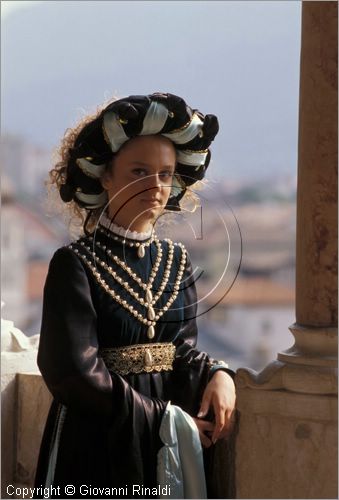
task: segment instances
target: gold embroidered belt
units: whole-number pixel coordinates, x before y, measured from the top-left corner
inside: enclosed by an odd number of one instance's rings
[[[138,344],[115,348],[105,348],[99,349],[98,356],[102,358],[108,370],[117,373],[121,375],[125,375],[129,373],[154,372],[158,372],[173,369],[173,361],[175,357],[175,346],[171,343],[150,343],[148,344]]]

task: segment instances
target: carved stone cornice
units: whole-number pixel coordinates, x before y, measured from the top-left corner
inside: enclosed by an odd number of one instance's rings
[[[284,390],[298,393],[311,394],[320,394],[337,395],[338,391],[337,370],[337,328],[331,327],[325,328],[313,327],[305,327],[294,324],[289,327],[295,339],[295,344],[290,348],[277,354],[277,359],[271,362],[259,373],[247,368],[238,369],[236,376],[236,384],[238,389],[249,388],[261,390]]]

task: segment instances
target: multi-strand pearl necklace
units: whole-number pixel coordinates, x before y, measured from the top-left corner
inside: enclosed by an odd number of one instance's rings
[[[155,336],[155,324],[170,307],[178,295],[182,278],[184,272],[186,261],[186,248],[180,243],[173,243],[170,239],[163,240],[168,243],[168,256],[162,282],[154,298],[151,289],[151,288],[161,263],[163,253],[161,243],[155,235],[154,239],[157,247],[157,256],[149,278],[148,282],[144,283],[129,266],[112,253],[111,249],[107,249],[107,246],[89,237],[90,241],[95,243],[95,245],[105,251],[112,261],[124,270],[137,284],[145,293],[144,298],[130,286],[128,282],[122,279],[112,267],[106,262],[101,259],[90,246],[86,245],[84,241],[80,241],[80,247],[84,249],[85,254],[81,253],[77,247],[72,244],[68,245],[83,261],[91,271],[97,281],[112,298],[127,310],[137,319],[148,327],[147,335],[150,340]],[[87,255],[94,259],[94,263],[98,264],[124,288],[138,303],[147,308],[147,318],[140,313],[117,293],[109,287],[96,267],[87,256]],[[180,263],[174,283],[173,292],[164,306],[155,313],[154,306],[162,295],[167,284],[170,274],[173,261],[174,247],[178,246],[182,249]]]

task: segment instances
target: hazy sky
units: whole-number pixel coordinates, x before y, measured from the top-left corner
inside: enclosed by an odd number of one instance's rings
[[[30,1],[26,0],[22,1],[8,0],[1,0],[1,13],[3,18],[6,19],[8,15],[20,9],[26,8],[30,8],[35,4],[40,3],[37,1]]]
[[[214,113],[219,117],[220,130],[212,149],[214,172],[233,178],[247,178],[296,172],[300,45],[301,1],[247,1],[152,1],[48,1],[32,2],[2,1],[2,130],[20,134],[28,140],[48,148],[56,146],[65,129],[81,116],[83,110],[92,110],[95,106],[114,94],[121,96],[162,91],[175,93],[184,97],[189,104],[205,113]]]

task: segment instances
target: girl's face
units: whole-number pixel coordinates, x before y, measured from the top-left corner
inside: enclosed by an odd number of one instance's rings
[[[147,231],[150,225],[163,211],[169,197],[172,185],[172,180],[176,163],[176,154],[175,149],[171,141],[163,136],[155,135],[135,137],[123,145],[114,158],[111,170],[105,173],[102,180],[102,185],[107,191],[109,199],[109,217],[117,224],[133,231]]]

